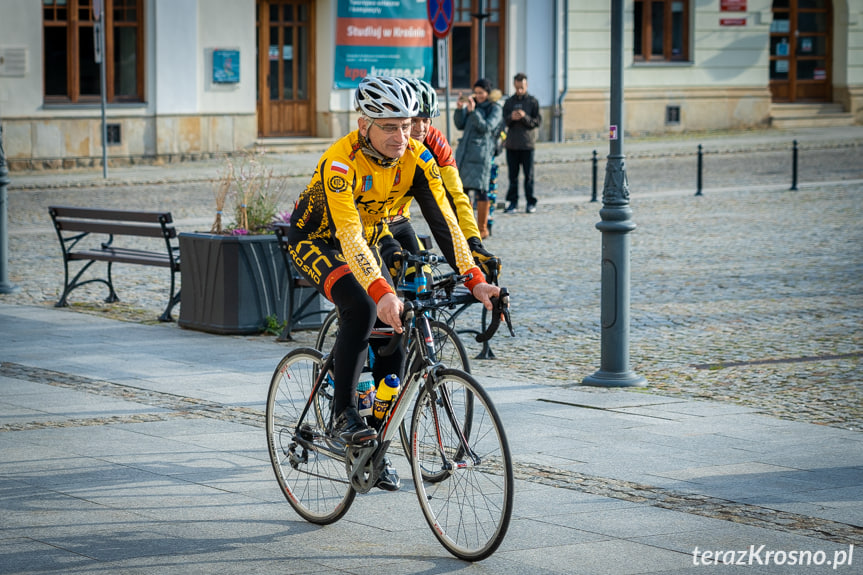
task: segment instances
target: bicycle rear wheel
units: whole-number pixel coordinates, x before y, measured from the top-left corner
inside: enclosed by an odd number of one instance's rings
[[[323,353],[326,353],[333,349],[339,326],[337,309],[333,308],[327,315],[318,331],[314,348]]]
[[[430,388],[423,387],[419,395],[411,421],[412,451],[412,472],[419,502],[429,526],[442,545],[456,557],[469,561],[481,560],[491,555],[503,541],[509,525],[513,507],[514,481],[510,452],[500,418],[487,392],[468,374],[452,368],[439,371]],[[425,479],[427,475],[444,478],[433,483]],[[472,406],[470,414],[465,413],[468,397]]]
[[[344,516],[354,500],[356,493],[347,480],[343,452],[328,442],[326,428],[331,419],[331,391],[328,385],[322,385],[312,399],[314,403],[306,409],[318,375],[324,365],[322,353],[309,348],[300,348],[290,352],[279,363],[273,375],[268,393],[266,413],[266,432],[270,457],[275,475],[283,493],[294,510],[307,521],[321,525],[332,523]],[[298,421],[305,409],[303,421]]]

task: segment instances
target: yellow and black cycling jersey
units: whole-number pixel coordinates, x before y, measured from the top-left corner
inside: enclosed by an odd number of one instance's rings
[[[464,191],[455,160],[454,153],[450,145],[441,131],[433,126],[430,126],[423,143],[433,155],[440,169],[441,176],[446,194],[451,207],[455,213],[461,230],[466,238],[481,238],[480,234],[468,195]],[[405,195],[394,207],[392,217],[410,219],[410,210],[411,196]]]
[[[446,198],[439,169],[431,153],[420,142],[411,139],[403,156],[390,167],[385,167],[363,155],[358,131],[354,131],[333,144],[320,159],[310,183],[297,200],[291,219],[291,240],[323,240],[338,247],[351,271],[363,288],[377,301],[386,293],[391,291],[370,248],[386,237],[393,241],[386,222],[394,206],[407,195],[415,198],[438,245],[449,263],[462,274],[473,273],[474,277],[469,284],[470,288],[484,279],[475,266],[471,251]]]

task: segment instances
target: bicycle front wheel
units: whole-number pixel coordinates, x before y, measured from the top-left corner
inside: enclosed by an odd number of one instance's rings
[[[434,339],[435,354],[438,361],[446,367],[456,369],[470,373],[470,365],[466,350],[461,340],[453,328],[445,322],[430,320],[431,331]],[[409,412],[399,428],[400,436],[405,454],[409,460],[411,459],[410,446],[410,438],[408,434],[408,427],[410,423],[411,416]],[[469,415],[470,404],[469,403],[465,414]],[[433,480],[430,476],[425,479]],[[408,365],[414,363],[409,360]],[[471,398],[466,398],[469,402]]]
[[[481,560],[491,555],[503,541],[509,525],[513,507],[514,479],[510,452],[500,418],[487,393],[469,374],[458,370],[445,369],[438,372],[432,385],[421,390],[411,419],[412,452],[411,465],[418,499],[426,520],[440,543],[456,557],[469,561]],[[426,476],[435,477],[435,481],[427,481]],[[465,412],[470,404],[470,413]]]
[[[290,352],[279,363],[272,378],[268,394],[266,413],[266,432],[270,457],[275,475],[283,493],[294,510],[307,521],[318,524],[331,524],[345,515],[357,494],[347,480],[343,454],[328,441],[326,427],[331,417],[331,390],[326,382],[311,396],[318,376],[324,365],[322,353],[309,348],[300,348]]]

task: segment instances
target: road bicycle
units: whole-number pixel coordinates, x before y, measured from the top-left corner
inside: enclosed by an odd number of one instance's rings
[[[400,432],[404,418],[409,417],[408,449],[414,488],[425,518],[436,538],[455,557],[474,562],[490,556],[504,540],[512,514],[514,483],[511,455],[501,419],[485,389],[466,371],[447,367],[437,359],[429,313],[452,302],[433,295],[405,302],[403,318],[404,334],[396,335],[389,331],[390,342],[380,353],[391,353],[400,345],[404,360],[402,389],[385,414],[378,431],[378,438],[360,445],[347,445],[331,432],[334,420],[332,367],[335,350],[326,355],[312,347],[292,350],[280,361],[272,378],[267,398],[266,429],[270,457],[278,483],[292,508],[307,521],[323,525],[335,522],[347,513],[357,494],[370,492],[382,472],[387,451]],[[512,334],[508,294],[503,287],[487,330],[481,337],[491,338],[503,320]],[[466,278],[460,275],[456,281],[462,283]]]

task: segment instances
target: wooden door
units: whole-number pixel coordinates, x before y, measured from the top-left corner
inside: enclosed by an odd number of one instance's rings
[[[314,0],[258,0],[257,13],[258,72],[257,93],[258,133],[262,137],[297,136],[314,136],[314,71],[312,49],[314,45]]]
[[[770,30],[770,88],[774,102],[819,101],[832,101],[832,6],[830,0],[773,0],[773,19]]]

